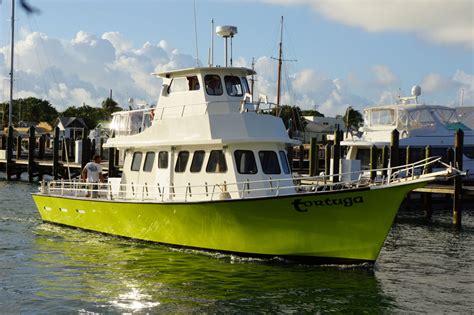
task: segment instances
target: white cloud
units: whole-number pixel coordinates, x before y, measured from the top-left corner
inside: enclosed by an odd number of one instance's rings
[[[339,0],[263,0],[272,3],[290,5],[308,5],[317,12],[331,19],[347,25],[360,27],[371,32],[393,31],[408,32],[413,32],[422,37],[438,43],[453,44],[460,44],[474,49],[474,32],[473,28],[474,14],[474,2],[470,0],[455,0],[451,1],[439,0],[363,0],[359,1]]]
[[[378,85],[388,86],[392,85],[398,82],[400,80],[399,79],[387,66],[383,65],[374,65],[371,70],[374,75],[375,79],[375,83],[380,84]]]
[[[15,97],[24,97],[31,96],[48,99],[52,104],[60,110],[72,105],[78,106],[84,103],[94,106],[99,106],[103,99],[107,97],[111,88],[114,92],[114,97],[122,106],[126,107],[127,98],[131,97],[144,100],[149,103],[155,103],[158,97],[161,86],[160,79],[151,75],[152,72],[194,66],[195,62],[194,58],[190,55],[183,54],[171,47],[166,41],[162,40],[157,44],[145,43],[142,47],[135,49],[127,38],[117,32],[106,32],[101,37],[80,31],[70,40],[52,38],[39,32],[29,33],[24,32],[24,37],[16,42],[16,62],[15,75],[17,79],[15,86]],[[9,67],[9,46],[0,47],[0,68],[5,70],[4,77]],[[3,95],[4,99],[8,98],[8,90],[4,88]]]

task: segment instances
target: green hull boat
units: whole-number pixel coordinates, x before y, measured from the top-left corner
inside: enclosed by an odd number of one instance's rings
[[[55,196],[37,193],[33,197],[43,221],[88,230],[140,240],[214,251],[229,252],[247,256],[256,256],[280,257],[322,263],[350,263],[375,262],[401,203],[408,192],[414,189],[426,185],[425,180],[415,182],[353,189],[344,191],[333,191],[287,196],[233,200],[173,203],[140,201],[134,202]]]

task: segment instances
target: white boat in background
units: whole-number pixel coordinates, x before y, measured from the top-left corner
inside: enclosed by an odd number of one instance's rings
[[[376,106],[364,109],[364,125],[360,136],[350,135],[340,145],[348,147],[345,159],[354,161],[347,164],[351,171],[370,169],[370,146],[375,145],[379,150],[379,158],[382,147],[390,145],[391,133],[396,128],[400,134],[400,163],[405,164],[406,158],[406,148],[410,145],[410,160],[415,161],[424,159],[424,150],[428,144],[432,149],[432,155],[441,157],[447,162],[447,149],[454,146],[454,134],[457,129],[462,129],[464,133],[463,160],[463,169],[470,173],[474,172],[474,132],[459,120],[459,116],[454,107],[436,105],[418,104],[418,97],[421,93],[421,88],[414,85],[411,97],[400,97],[396,104]]]

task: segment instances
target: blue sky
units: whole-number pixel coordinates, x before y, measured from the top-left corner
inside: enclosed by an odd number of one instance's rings
[[[464,90],[464,101],[474,106],[474,21],[474,2],[461,0],[445,1],[440,0],[426,1],[365,0],[361,1],[325,0],[212,1],[196,0],[199,55],[201,62],[207,63],[207,52],[210,41],[210,21],[213,17],[217,25],[228,24],[238,26],[239,32],[234,41],[234,64],[249,66],[253,56],[257,59],[258,91],[272,98],[275,94],[276,63],[268,57],[277,56],[280,16],[284,16],[284,54],[286,58],[299,60],[285,64],[285,94],[282,100],[307,108],[316,107],[328,114],[342,113],[348,105],[359,108],[375,103],[392,102],[400,87],[403,94],[408,94],[412,85],[420,84],[424,92],[422,101],[454,105],[459,102],[460,91]],[[151,72],[166,68],[192,66],[195,55],[193,1],[109,0],[98,1],[72,0],[29,0],[30,4],[40,9],[42,14],[29,17],[18,8],[18,60],[20,81],[16,90],[16,97],[31,95],[48,99],[59,108],[84,102],[95,106],[111,87],[122,104],[129,96],[151,103],[156,102],[160,82],[145,76]],[[1,71],[4,76],[8,73],[9,0],[4,0],[1,5],[0,58]],[[223,41],[215,37],[215,63],[223,63]],[[4,81],[0,97],[8,97]]]

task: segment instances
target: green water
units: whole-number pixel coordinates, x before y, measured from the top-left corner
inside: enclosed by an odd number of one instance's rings
[[[428,222],[409,213],[400,215],[389,236],[375,267],[310,266],[289,264],[277,259],[266,260],[244,259],[227,255],[210,254],[196,251],[171,249],[165,246],[135,242],[41,223],[29,194],[37,188],[33,184],[0,182],[0,310],[10,313],[88,313],[139,313],[238,312],[295,313],[334,312],[377,313],[415,311],[428,312],[471,312],[474,307],[474,221],[469,208],[464,215],[464,227],[460,232],[451,227],[449,211],[436,211],[433,222]]]

